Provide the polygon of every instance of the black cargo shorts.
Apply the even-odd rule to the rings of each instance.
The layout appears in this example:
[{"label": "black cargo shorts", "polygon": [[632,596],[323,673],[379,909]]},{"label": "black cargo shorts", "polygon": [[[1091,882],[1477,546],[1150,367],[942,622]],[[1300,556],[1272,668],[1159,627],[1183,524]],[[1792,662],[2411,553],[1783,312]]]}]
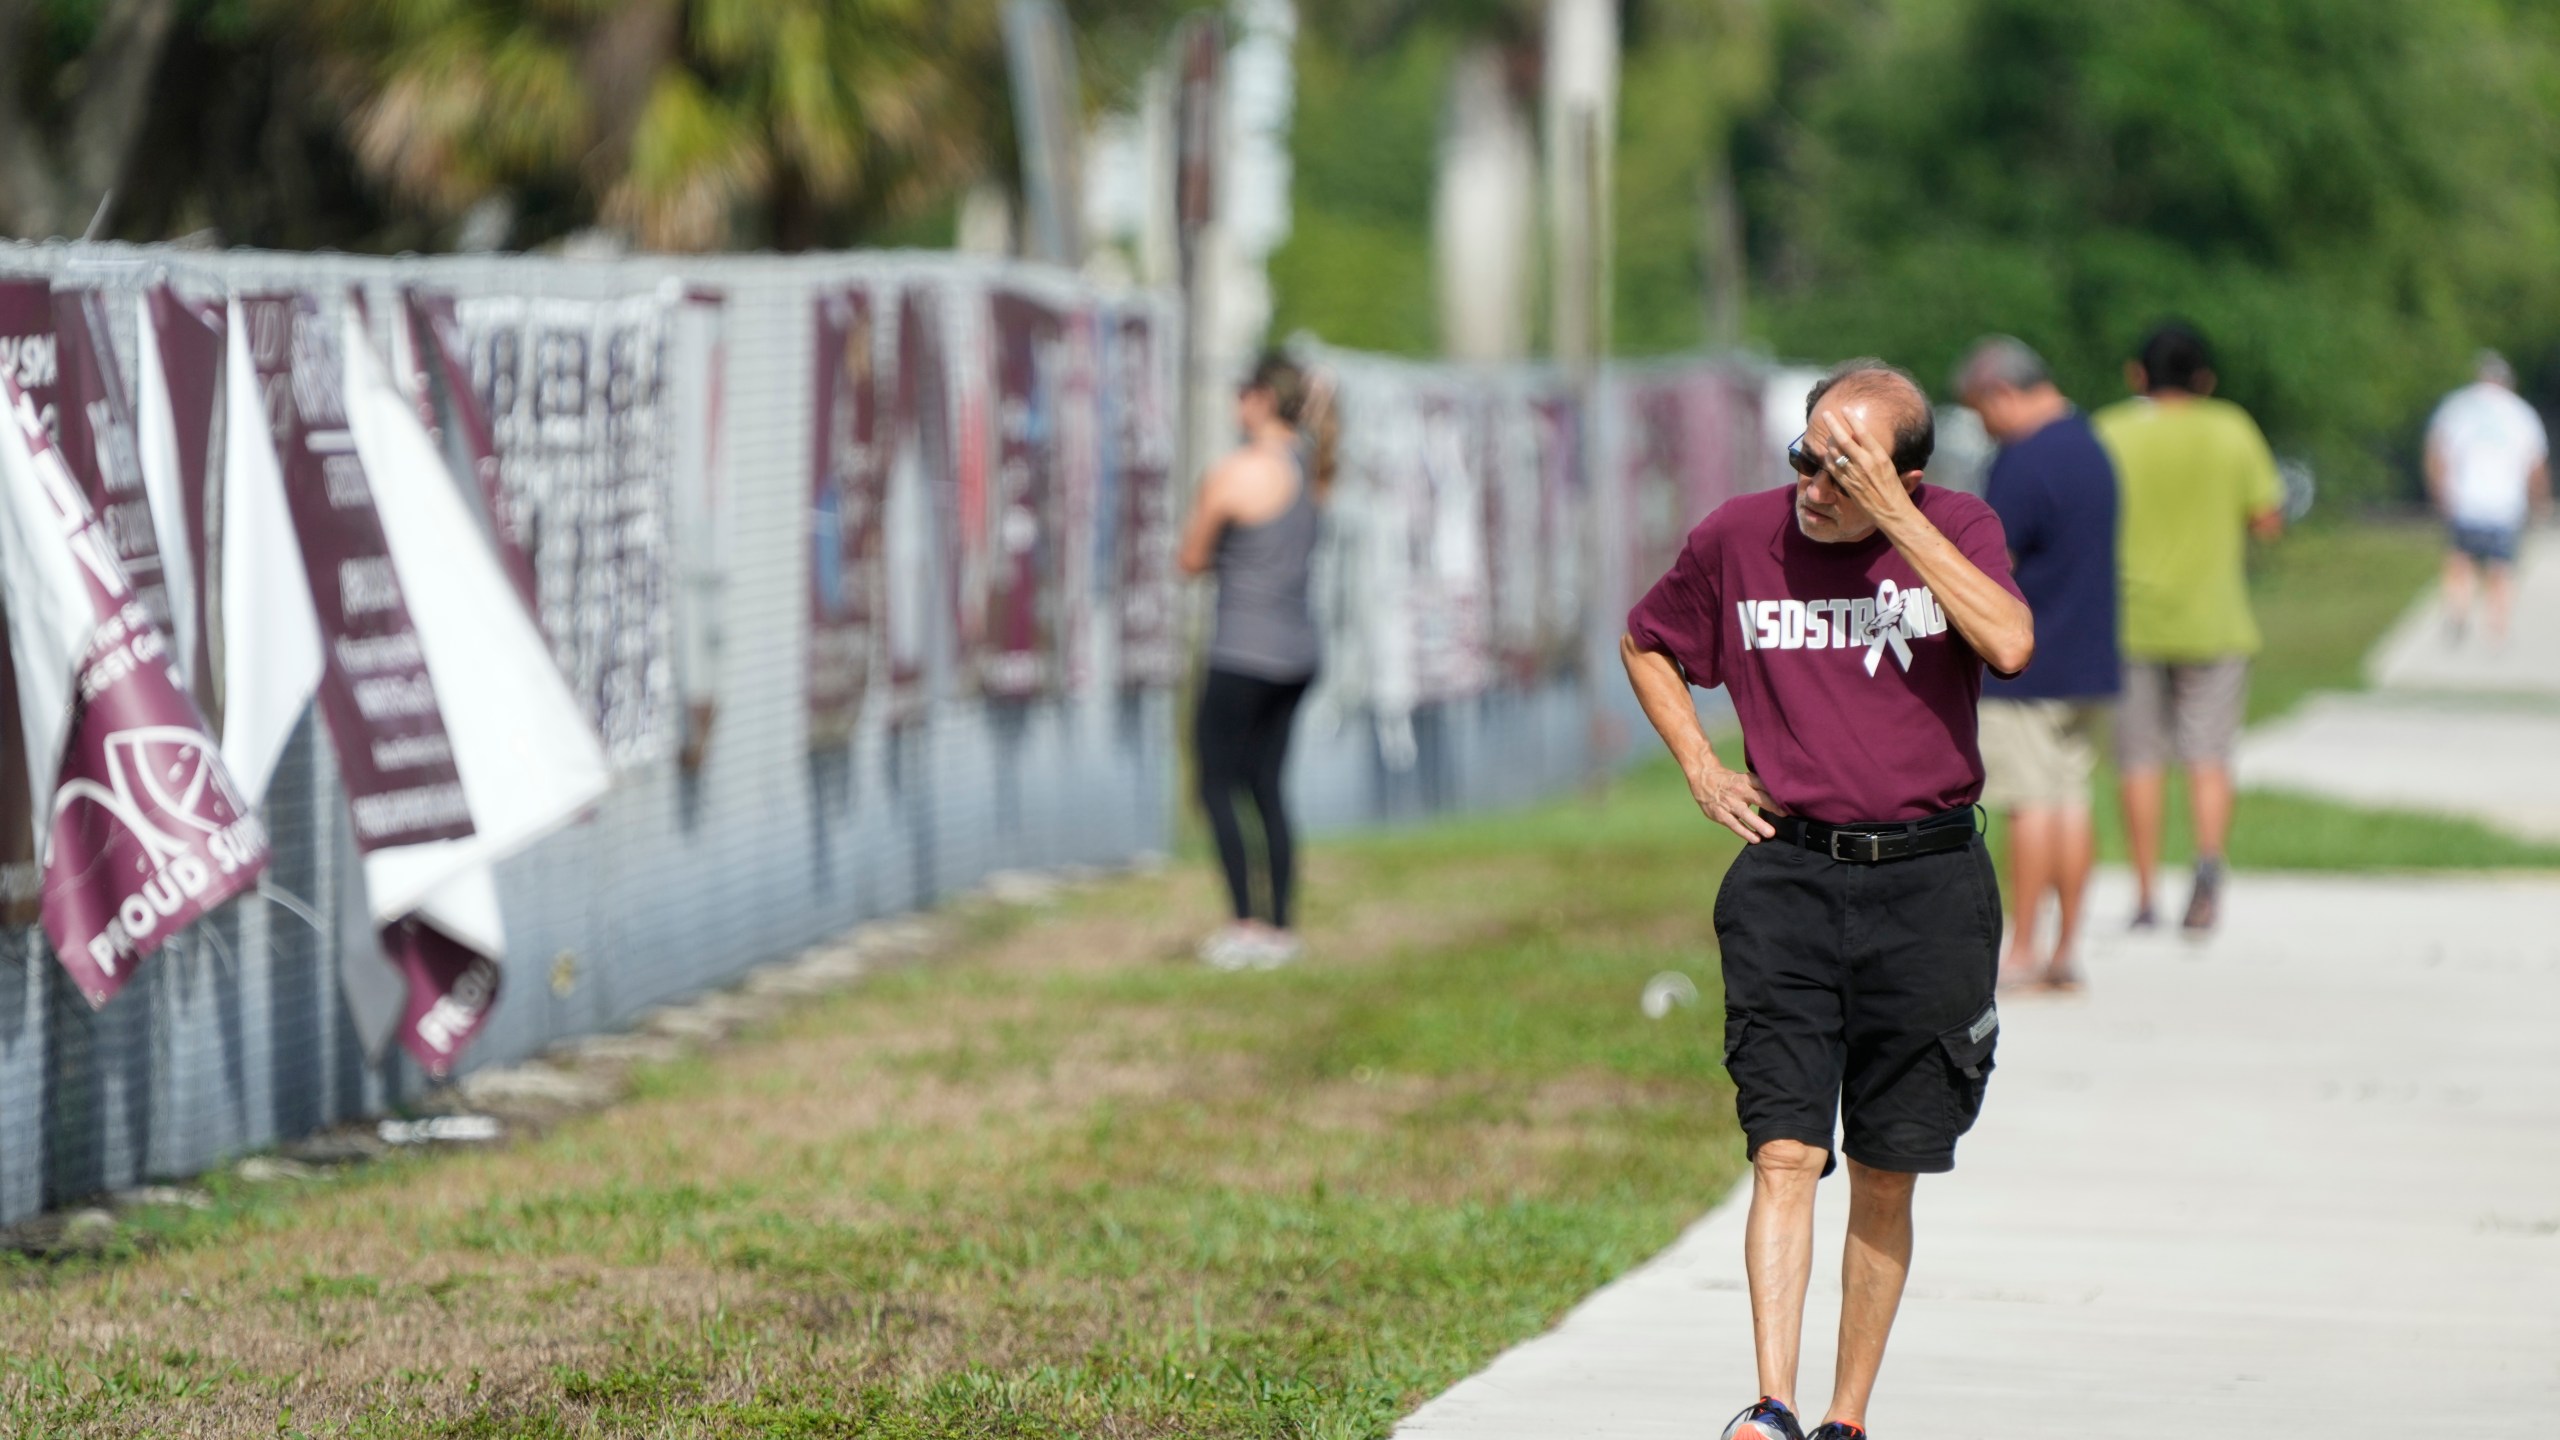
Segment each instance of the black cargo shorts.
[{"label": "black cargo shorts", "polygon": [[[1725,1063],[1737,1089],[1737,1111],[1752,1154],[1772,1139],[1793,1139],[1889,1172],[1934,1173],[1952,1169],[1956,1142],[1976,1121],[1993,1064],[1999,1023],[1994,1001],[2002,921],[1996,875],[1986,846],[1978,836],[1964,849],[1876,864],[1851,863],[1780,841],[1747,845],[1724,878],[1715,906],[1726,1001]],[[1834,1145],[1835,1115],[1840,1118],[1843,1145]]]}]

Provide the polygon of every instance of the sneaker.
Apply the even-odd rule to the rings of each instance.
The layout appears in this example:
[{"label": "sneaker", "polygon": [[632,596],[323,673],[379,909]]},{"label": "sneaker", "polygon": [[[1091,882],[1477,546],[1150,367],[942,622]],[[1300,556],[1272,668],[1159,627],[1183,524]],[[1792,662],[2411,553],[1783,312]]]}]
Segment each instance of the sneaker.
[{"label": "sneaker", "polygon": [[1722,1432],[1722,1440],[1807,1440],[1791,1410],[1780,1402],[1764,1396],[1735,1417]]},{"label": "sneaker", "polygon": [[1807,1440],[1868,1440],[1867,1433],[1862,1427],[1839,1421],[1826,1421],[1807,1436]]},{"label": "sneaker", "polygon": [[1260,946],[1258,938],[1250,927],[1239,923],[1232,923],[1222,928],[1202,942],[1197,951],[1198,958],[1212,969],[1229,972],[1237,972],[1255,967]]},{"label": "sneaker", "polygon": [[1302,944],[1293,932],[1261,927],[1251,938],[1250,966],[1258,970],[1275,970],[1294,961],[1302,954]]},{"label": "sneaker", "polygon": [[2147,933],[2157,930],[2158,920],[2155,910],[2147,902],[2138,907],[2128,924],[2128,931],[2137,934]]},{"label": "sneaker", "polygon": [[2219,893],[2224,872],[2221,861],[2203,861],[2196,866],[2194,888],[2182,922],[2182,929],[2190,936],[2200,936],[2211,931],[2219,920]]}]

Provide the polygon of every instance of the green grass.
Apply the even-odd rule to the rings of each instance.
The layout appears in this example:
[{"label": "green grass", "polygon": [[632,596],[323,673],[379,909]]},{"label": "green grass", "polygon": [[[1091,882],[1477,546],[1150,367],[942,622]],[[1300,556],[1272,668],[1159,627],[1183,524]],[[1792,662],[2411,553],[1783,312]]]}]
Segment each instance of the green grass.
[{"label": "green grass", "polygon": [[2439,528],[2418,522],[2328,522],[2299,528],[2254,554],[2250,579],[2251,599],[2266,643],[2252,672],[2248,715],[2253,724],[2287,713],[2311,692],[2362,690],[2364,657],[2438,574],[2443,543]]},{"label": "green grass", "polygon": [[[1370,1436],[1666,1243],[1739,1172],[1708,923],[1712,887],[1734,847],[1698,820],[1677,782],[1656,770],[1591,797],[1315,848],[1308,899],[1311,959],[1279,974],[1213,975],[1181,952],[1216,912],[1201,870],[1108,885],[1041,916],[963,917],[967,953],[801,1010],[751,1044],[651,1071],[627,1104],[502,1151],[398,1161],[294,1194],[219,1186],[214,1210],[166,1215],[141,1253],[10,1272],[0,1337],[0,1433],[531,1436]],[[1636,1003],[1647,978],[1670,968],[1699,983],[1701,1003],[1649,1021]]]}]

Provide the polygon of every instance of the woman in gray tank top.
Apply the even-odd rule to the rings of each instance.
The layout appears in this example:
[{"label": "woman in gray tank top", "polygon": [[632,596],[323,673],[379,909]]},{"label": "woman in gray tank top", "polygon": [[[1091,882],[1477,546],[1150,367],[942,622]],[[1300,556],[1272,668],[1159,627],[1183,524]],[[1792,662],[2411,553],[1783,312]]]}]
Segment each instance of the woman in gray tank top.
[{"label": "woman in gray tank top", "polygon": [[[1320,528],[1319,510],[1331,473],[1331,415],[1298,366],[1277,353],[1265,355],[1239,394],[1238,412],[1245,443],[1208,471],[1181,541],[1180,563],[1187,574],[1216,574],[1218,596],[1205,680],[1196,711],[1195,738],[1201,801],[1208,815],[1230,894],[1233,921],[1202,945],[1201,958],[1223,969],[1268,968],[1295,958],[1300,946],[1291,925],[1294,848],[1281,780],[1295,713],[1320,664],[1320,643],[1309,602],[1310,567]],[[1239,792],[1249,795],[1264,830],[1266,873],[1255,877],[1236,804]],[[1256,907],[1257,877],[1265,904]]]}]

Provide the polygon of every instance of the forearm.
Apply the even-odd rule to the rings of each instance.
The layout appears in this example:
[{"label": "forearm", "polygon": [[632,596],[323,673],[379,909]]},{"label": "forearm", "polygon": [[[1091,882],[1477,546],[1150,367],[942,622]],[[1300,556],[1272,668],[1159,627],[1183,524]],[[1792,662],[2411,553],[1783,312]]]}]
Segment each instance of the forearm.
[{"label": "forearm", "polygon": [[2009,676],[2024,671],[2035,649],[2031,609],[1970,560],[1915,508],[1908,508],[1879,525],[1925,584],[1956,630],[1993,669]]},{"label": "forearm", "polygon": [[1214,565],[1216,545],[1223,521],[1205,492],[1195,503],[1194,511],[1184,529],[1176,555],[1177,566],[1184,575],[1199,576],[1208,573]]},{"label": "forearm", "polygon": [[1700,767],[1719,765],[1711,745],[1698,718],[1687,681],[1673,661],[1665,654],[1639,647],[1631,635],[1621,637],[1622,659],[1641,709],[1684,772],[1694,775]]}]

